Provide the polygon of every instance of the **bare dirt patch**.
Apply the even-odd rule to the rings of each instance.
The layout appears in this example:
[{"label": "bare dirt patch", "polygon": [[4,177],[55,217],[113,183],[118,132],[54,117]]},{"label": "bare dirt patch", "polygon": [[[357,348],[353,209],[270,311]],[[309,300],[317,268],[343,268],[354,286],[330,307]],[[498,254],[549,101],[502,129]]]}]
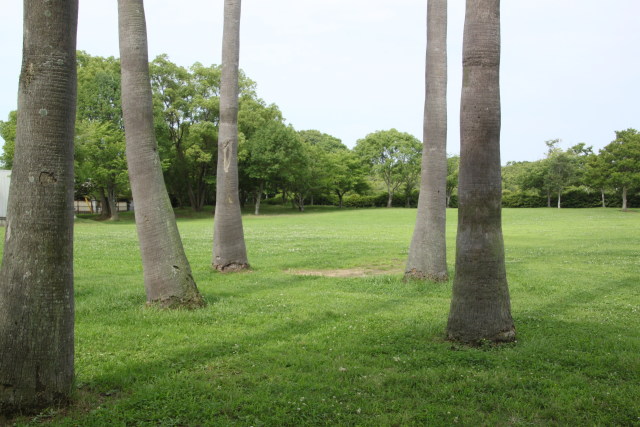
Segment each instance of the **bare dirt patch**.
[{"label": "bare dirt patch", "polygon": [[384,269],[372,267],[356,267],[356,268],[325,270],[288,270],[289,274],[308,276],[335,277],[336,278],[354,278],[381,275],[402,274],[403,272],[402,267],[393,267]]}]

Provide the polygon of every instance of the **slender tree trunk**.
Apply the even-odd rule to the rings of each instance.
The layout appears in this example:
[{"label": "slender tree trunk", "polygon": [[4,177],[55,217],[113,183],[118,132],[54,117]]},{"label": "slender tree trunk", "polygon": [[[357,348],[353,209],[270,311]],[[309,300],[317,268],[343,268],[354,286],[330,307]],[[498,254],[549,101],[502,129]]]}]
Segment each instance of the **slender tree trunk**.
[{"label": "slender tree trunk", "polygon": [[388,194],[387,208],[391,208],[392,207],[393,197],[393,192],[389,191]]},{"label": "slender tree trunk", "polygon": [[218,145],[217,180],[216,186],[217,200],[215,212],[214,229],[213,267],[222,272],[228,272],[241,270],[249,268],[243,230],[242,219],[238,193],[238,167],[237,163],[238,133],[237,121],[238,109],[238,75],[239,61],[241,0],[224,0],[224,17],[220,106],[220,119]]},{"label": "slender tree trunk", "polygon": [[561,207],[561,201],[562,189],[559,189],[558,191],[557,208],[560,209]]},{"label": "slender tree trunk", "polygon": [[255,203],[254,215],[259,215],[260,205],[263,191],[264,187],[264,183],[260,181],[260,184],[256,194]]},{"label": "slender tree trunk", "polygon": [[550,208],[551,208],[551,191],[549,190],[547,190],[547,207]]},{"label": "slender tree trunk", "polygon": [[17,131],[9,197],[3,258],[0,273],[0,414],[27,413],[49,406],[66,404],[71,396],[74,375],[73,210],[74,181],[73,150],[76,92],[76,37],[78,2],[74,0],[52,0],[48,2],[25,0],[23,4],[24,17],[23,60],[19,83]]},{"label": "slender tree trunk", "polygon": [[627,188],[625,185],[622,189],[622,209],[623,211],[627,211],[628,207],[627,202]]},{"label": "slender tree trunk", "polygon": [[119,215],[117,203],[116,193],[114,185],[110,185],[107,189],[107,193],[108,193],[107,197],[109,208],[110,215],[109,220],[112,221],[119,221]]},{"label": "slender tree trunk", "polygon": [[100,203],[100,218],[105,219],[107,219],[111,217],[111,210],[109,205],[108,198],[106,197],[104,189],[101,188],[99,191]]},{"label": "slender tree trunk", "polygon": [[467,0],[463,44],[463,78],[461,104],[461,143],[459,189],[459,214],[456,253],[456,269],[451,306],[447,328],[448,337],[453,340],[468,343],[477,343],[483,340],[496,341],[514,341],[515,329],[510,310],[510,300],[505,267],[501,217],[500,109],[499,73],[500,51],[500,0]]},{"label": "slender tree trunk", "polygon": [[606,206],[605,196],[605,192],[604,188],[601,188],[601,193],[602,207],[605,208]]},{"label": "slender tree trunk", "polygon": [[427,20],[426,88],[424,112],[422,170],[422,175],[416,223],[409,251],[409,255],[405,273],[406,278],[425,279],[438,282],[448,280],[446,257],[446,208],[448,201],[446,189],[447,167],[446,151],[447,119],[446,97],[447,89],[447,56],[446,52],[447,14],[447,0],[429,0]]},{"label": "slender tree trunk", "polygon": [[205,304],[194,282],[189,263],[185,255],[172,207],[165,185],[154,132],[151,89],[149,75],[146,25],[143,0],[118,0],[119,31],[122,74],[122,100],[128,167],[136,213],[135,218],[141,252],[147,303],[167,307],[198,307]]},{"label": "slender tree trunk", "polygon": [[342,193],[338,193],[339,201],[339,208],[342,209],[343,207],[343,195]]}]

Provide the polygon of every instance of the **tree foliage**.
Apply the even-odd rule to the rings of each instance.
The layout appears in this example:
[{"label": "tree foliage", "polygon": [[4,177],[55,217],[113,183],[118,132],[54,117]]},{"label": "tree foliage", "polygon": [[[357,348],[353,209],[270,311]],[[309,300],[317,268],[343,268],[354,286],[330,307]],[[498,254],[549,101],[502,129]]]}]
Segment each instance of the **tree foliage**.
[{"label": "tree foliage", "polygon": [[357,141],[354,151],[370,169],[371,173],[383,181],[387,189],[388,199],[387,207],[391,207],[394,194],[402,184],[415,184],[417,180],[412,182],[410,176],[420,172],[420,158],[422,145],[418,139],[407,133],[400,132],[395,129],[374,132]]}]

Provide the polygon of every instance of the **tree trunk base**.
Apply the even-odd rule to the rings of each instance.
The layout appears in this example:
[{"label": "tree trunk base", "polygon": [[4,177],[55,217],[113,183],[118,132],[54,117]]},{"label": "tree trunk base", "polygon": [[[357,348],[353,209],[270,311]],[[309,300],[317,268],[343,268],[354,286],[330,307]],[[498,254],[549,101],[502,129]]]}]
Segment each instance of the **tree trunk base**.
[{"label": "tree trunk base", "polygon": [[404,277],[404,281],[414,280],[425,281],[439,283],[445,282],[449,280],[449,276],[447,272],[438,273],[434,274],[423,272],[414,268],[405,272]]},{"label": "tree trunk base", "polygon": [[222,273],[230,273],[237,272],[245,270],[249,270],[250,267],[248,263],[229,263],[231,264],[220,265],[214,264],[213,267],[218,271]]},{"label": "tree trunk base", "polygon": [[182,298],[175,296],[170,297],[146,302],[147,307],[153,307],[163,309],[197,309],[206,306],[206,302],[199,293],[190,297],[186,297]]},{"label": "tree trunk base", "polygon": [[497,344],[508,343],[516,341],[516,332],[515,327],[511,327],[510,329],[499,332],[492,336],[483,337],[474,339],[470,339],[454,332],[448,331],[447,336],[447,340],[475,347],[482,346],[488,343],[493,344]]}]

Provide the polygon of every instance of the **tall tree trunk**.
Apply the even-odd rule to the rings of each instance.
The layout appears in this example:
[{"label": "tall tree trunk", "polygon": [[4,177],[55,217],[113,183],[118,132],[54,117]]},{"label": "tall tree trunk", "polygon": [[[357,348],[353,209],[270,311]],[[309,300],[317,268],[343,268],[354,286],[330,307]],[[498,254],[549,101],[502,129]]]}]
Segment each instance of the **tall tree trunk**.
[{"label": "tall tree trunk", "polygon": [[602,207],[605,208],[606,206],[605,196],[605,192],[604,188],[601,188],[601,193]]},{"label": "tall tree trunk", "polygon": [[73,145],[76,95],[76,36],[78,5],[76,0],[52,0],[48,2],[25,0],[23,4],[24,17],[23,60],[19,83],[17,131],[9,197],[3,258],[0,270],[0,414],[28,413],[45,407],[66,404],[72,393],[74,372],[73,219],[74,172],[73,167]]},{"label": "tall tree trunk", "polygon": [[217,178],[216,186],[217,200],[215,211],[214,228],[213,267],[222,272],[228,272],[242,270],[249,267],[244,237],[241,212],[238,194],[238,166],[237,162],[238,134],[237,118],[238,112],[238,75],[239,61],[241,0],[224,0],[224,20],[222,54],[222,65],[220,107],[220,119],[218,145]]},{"label": "tall tree trunk", "polygon": [[405,277],[410,278],[427,279],[433,281],[448,281],[446,257],[446,208],[448,201],[446,190],[447,166],[446,150],[447,120],[446,96],[447,90],[447,36],[447,0],[428,0],[427,20],[426,91],[425,98],[423,136],[422,175],[416,223],[409,251],[408,261],[405,271]]},{"label": "tall tree trunk", "polygon": [[135,219],[141,252],[147,303],[167,307],[201,307],[204,302],[196,286],[183,247],[168,194],[165,185],[154,132],[151,89],[149,75],[146,25],[143,0],[118,0],[119,33],[122,74],[122,100],[128,168],[135,207]]},{"label": "tall tree trunk", "polygon": [[551,208],[551,190],[547,190],[547,207],[550,208]]},{"label": "tall tree trunk", "polygon": [[625,185],[622,189],[622,209],[623,211],[627,211],[628,207],[627,202],[627,188]]},{"label": "tall tree trunk", "polygon": [[388,194],[387,208],[391,208],[392,207],[393,197],[393,192],[389,191]]},{"label": "tall tree trunk", "polygon": [[515,329],[510,310],[510,300],[505,267],[501,217],[500,112],[499,70],[500,54],[500,0],[467,0],[463,44],[463,78],[461,104],[461,142],[459,192],[459,214],[456,251],[456,269],[451,306],[447,328],[448,338],[467,343],[477,343],[482,340],[497,341],[514,341]]}]

